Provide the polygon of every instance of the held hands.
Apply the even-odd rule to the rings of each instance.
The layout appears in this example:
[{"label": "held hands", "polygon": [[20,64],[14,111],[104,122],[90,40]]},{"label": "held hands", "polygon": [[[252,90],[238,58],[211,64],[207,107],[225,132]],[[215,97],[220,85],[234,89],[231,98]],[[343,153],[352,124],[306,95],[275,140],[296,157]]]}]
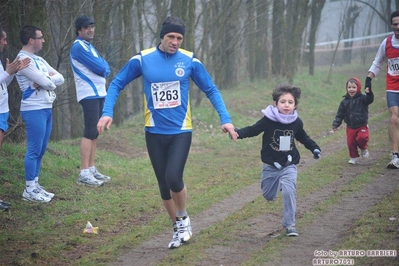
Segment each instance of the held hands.
[{"label": "held hands", "polygon": [[233,125],[234,124],[228,123],[221,125],[221,130],[225,133],[229,133],[230,137],[231,135],[232,140],[236,142],[237,140],[237,132],[236,134],[235,129]]},{"label": "held hands", "polygon": [[371,83],[372,79],[371,77],[366,77],[365,84],[365,92],[367,93],[371,92],[372,87]]},{"label": "held hands", "polygon": [[313,152],[313,156],[314,154],[313,158],[316,159],[320,159],[321,157],[321,151],[319,149],[315,149]]},{"label": "held hands", "polygon": [[108,129],[110,129],[113,119],[112,118],[108,116],[103,116],[105,117],[101,117],[97,125],[97,129],[99,134],[101,134],[103,133],[105,128]]}]

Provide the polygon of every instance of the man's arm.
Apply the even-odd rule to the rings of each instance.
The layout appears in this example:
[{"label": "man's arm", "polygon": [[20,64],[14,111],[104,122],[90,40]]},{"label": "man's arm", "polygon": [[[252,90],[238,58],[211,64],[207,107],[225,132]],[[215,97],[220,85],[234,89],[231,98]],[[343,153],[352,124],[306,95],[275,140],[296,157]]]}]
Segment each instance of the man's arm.
[{"label": "man's arm", "polygon": [[[70,52],[71,58],[79,62],[85,66],[91,71],[96,74],[102,77],[107,77],[110,73],[110,68],[108,62],[103,58],[99,54],[94,47],[88,47],[85,43],[81,41],[76,41],[72,47]],[[92,50],[89,49],[94,49]]]},{"label": "man's arm", "polygon": [[[48,90],[53,90],[56,88],[56,84],[44,73],[35,66],[34,60],[31,60],[30,64],[25,68],[19,71],[18,70],[18,75],[20,75],[24,76],[34,83],[38,84],[41,88]],[[22,58],[28,57],[24,55],[20,57]]]}]

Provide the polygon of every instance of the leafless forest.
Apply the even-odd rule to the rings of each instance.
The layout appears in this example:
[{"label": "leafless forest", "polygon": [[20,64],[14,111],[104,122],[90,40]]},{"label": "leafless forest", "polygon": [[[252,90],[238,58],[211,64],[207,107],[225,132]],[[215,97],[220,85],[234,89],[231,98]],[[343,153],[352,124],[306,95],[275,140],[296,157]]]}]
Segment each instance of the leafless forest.
[{"label": "leafless forest", "polygon": [[[1,57],[3,65],[6,58],[13,59],[21,47],[19,39],[19,28],[28,24],[40,27],[45,37],[45,46],[40,54],[65,77],[65,84],[57,89],[57,99],[53,109],[53,140],[81,137],[82,121],[81,108],[76,100],[75,87],[69,61],[69,49],[76,36],[74,22],[77,16],[85,14],[94,18],[96,25],[94,44],[97,49],[110,64],[112,71],[108,83],[130,58],[140,50],[157,45],[159,41],[159,29],[164,18],[169,15],[181,17],[186,22],[186,33],[184,37],[183,48],[193,51],[204,64],[221,90],[232,89],[241,82],[278,77],[282,80],[292,81],[300,66],[306,66],[311,76],[315,71],[317,32],[325,30],[318,25],[329,20],[330,12],[323,13],[323,8],[329,5],[339,3],[343,8],[338,15],[338,19],[327,22],[337,25],[336,41],[355,37],[356,21],[367,16],[366,22],[361,26],[362,34],[370,36],[373,23],[383,23],[385,32],[390,32],[389,14],[399,8],[399,0],[340,1],[336,0],[235,0],[0,0],[0,22],[8,35],[8,45]],[[140,80],[136,80],[130,84],[120,98],[113,122],[121,125],[124,119],[142,110],[142,96]],[[23,141],[25,137],[23,123],[19,113],[21,94],[15,80],[9,88],[10,108],[10,129],[7,133],[8,141]],[[340,56],[342,63],[350,64],[353,57],[351,47],[355,42],[343,42],[344,50],[338,54],[339,41],[327,55],[332,64]],[[191,93],[193,105],[199,104],[204,96],[194,86]],[[366,46],[370,40],[364,40],[361,44]]]}]

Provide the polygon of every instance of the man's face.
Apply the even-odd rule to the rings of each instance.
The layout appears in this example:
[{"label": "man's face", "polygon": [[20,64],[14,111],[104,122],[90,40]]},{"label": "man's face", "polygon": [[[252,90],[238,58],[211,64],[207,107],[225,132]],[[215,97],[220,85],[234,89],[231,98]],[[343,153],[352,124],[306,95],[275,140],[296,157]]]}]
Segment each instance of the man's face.
[{"label": "man's face", "polygon": [[3,52],[4,48],[7,44],[7,36],[6,32],[2,31],[0,41],[0,52]]},{"label": "man's face", "polygon": [[393,17],[392,20],[391,24],[391,28],[395,35],[395,37],[399,37],[399,17]]},{"label": "man's face", "polygon": [[183,35],[179,33],[174,32],[170,32],[166,34],[161,41],[160,48],[160,50],[167,53],[172,54],[176,53],[177,51],[180,47],[183,41]]},{"label": "man's face", "polygon": [[90,25],[82,27],[81,28],[78,32],[79,36],[86,41],[91,42],[93,40],[95,32],[95,26],[94,24],[90,24]]},{"label": "man's face", "polygon": [[41,31],[40,30],[36,30],[36,34],[35,38],[31,38],[33,39],[33,45],[34,51],[35,53],[41,51],[43,47],[44,39],[44,37]]}]

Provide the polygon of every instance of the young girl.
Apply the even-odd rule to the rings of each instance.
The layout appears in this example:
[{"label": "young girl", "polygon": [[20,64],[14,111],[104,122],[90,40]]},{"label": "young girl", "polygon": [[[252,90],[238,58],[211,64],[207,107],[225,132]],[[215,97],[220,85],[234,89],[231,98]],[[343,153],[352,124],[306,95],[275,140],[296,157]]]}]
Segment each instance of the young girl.
[{"label": "young girl", "polygon": [[358,148],[360,148],[362,158],[365,158],[369,157],[368,146],[369,137],[368,122],[368,106],[374,101],[374,96],[371,90],[371,86],[365,89],[366,95],[361,93],[361,84],[359,79],[352,77],[346,83],[346,94],[340,104],[335,118],[332,124],[332,128],[335,132],[344,120],[347,125],[346,131],[347,139],[347,144],[349,151],[350,159],[347,163],[352,164],[356,164],[359,159],[359,155]]},{"label": "young girl", "polygon": [[299,236],[295,227],[296,198],[297,166],[300,160],[300,155],[295,145],[294,138],[301,143],[308,149],[313,152],[315,160],[321,157],[321,149],[307,134],[303,128],[303,122],[298,116],[296,109],[301,93],[300,88],[287,84],[280,84],[274,90],[272,96],[275,105],[270,105],[261,112],[265,115],[260,120],[253,125],[240,129],[236,129],[237,137],[240,139],[256,136],[263,132],[261,155],[261,159],[264,164],[261,174],[261,188],[263,196],[266,200],[270,201],[275,199],[279,191],[282,191],[283,205],[283,217],[282,224],[286,231],[287,236]]}]

